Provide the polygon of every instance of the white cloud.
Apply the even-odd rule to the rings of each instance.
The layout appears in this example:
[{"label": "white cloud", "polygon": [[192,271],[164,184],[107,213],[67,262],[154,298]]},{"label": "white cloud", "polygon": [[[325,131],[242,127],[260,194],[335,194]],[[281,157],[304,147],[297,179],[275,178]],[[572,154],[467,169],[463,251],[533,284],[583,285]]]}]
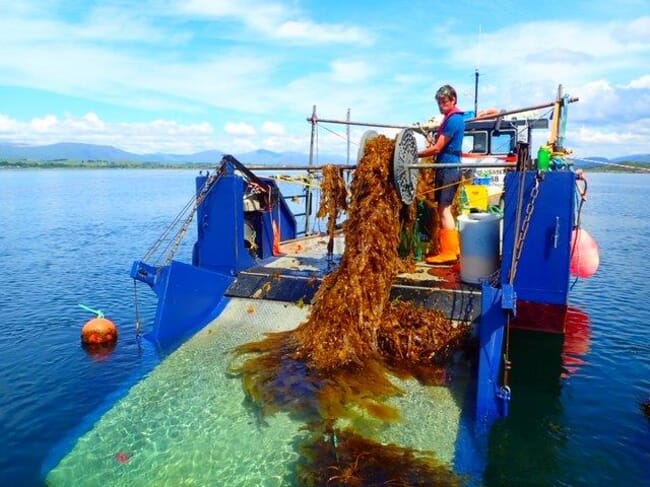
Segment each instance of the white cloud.
[{"label": "white cloud", "polygon": [[626,85],[623,86],[623,88],[636,89],[650,89],[650,75],[645,75],[641,77],[633,80]]},{"label": "white cloud", "polygon": [[158,119],[149,122],[127,123],[123,122],[113,123],[106,122],[93,112],[80,117],[69,115],[60,118],[53,115],[48,115],[25,121],[20,121],[0,114],[0,140],[36,145],[48,144],[71,141],[104,145],[111,145],[136,153],[170,152],[179,153],[187,153],[216,148],[213,127],[207,122],[184,124],[169,120]]},{"label": "white cloud", "polygon": [[31,129],[36,132],[45,133],[50,132],[57,127],[58,123],[58,119],[52,115],[48,115],[41,118],[36,118],[31,121],[29,125]]},{"label": "white cloud", "polygon": [[580,101],[576,106],[575,114],[579,121],[599,124],[632,123],[646,119],[650,113],[650,76],[643,76],[630,82],[617,85],[605,80],[600,80],[588,83],[575,89],[574,93],[580,97]]},{"label": "white cloud", "polygon": [[273,135],[284,135],[286,132],[284,125],[277,123],[269,121],[265,121],[262,125],[261,129],[263,133]]},{"label": "white cloud", "polygon": [[350,61],[336,60],[331,63],[332,79],[338,82],[347,83],[357,83],[364,82],[373,76],[375,69],[367,63],[363,61]]},{"label": "white cloud", "polygon": [[514,24],[482,33],[479,44],[473,39],[467,39],[451,32],[446,36],[446,45],[449,49],[446,58],[469,70],[478,65],[481,72],[486,73],[497,83],[502,86],[513,80],[534,80],[541,82],[583,84],[595,78],[605,78],[627,71],[634,71],[647,64],[650,53],[650,35],[623,36],[619,33],[640,30],[650,23],[650,16],[628,21],[595,22],[581,21],[557,21],[549,20]]},{"label": "white cloud", "polygon": [[650,43],[650,16],[646,16],[635,19],[628,23],[615,27],[613,33],[620,38],[633,43]]},{"label": "white cloud", "polygon": [[225,125],[224,130],[226,134],[237,136],[255,136],[256,132],[255,128],[251,125],[243,122],[227,122]]},{"label": "white cloud", "polygon": [[599,127],[583,126],[567,131],[567,141],[574,150],[576,157],[586,157],[595,156],[614,157],[642,153],[648,153],[648,138],[650,138],[650,117],[634,124],[616,125],[608,125]]},{"label": "white cloud", "polygon": [[[42,114],[29,121],[0,116],[0,137],[25,142],[80,139],[107,143],[135,151],[215,148],[234,151],[231,147],[306,150],[309,144],[309,125],[304,121],[316,103],[319,117],[344,119],[348,107],[356,121],[404,124],[425,120],[437,113],[431,95],[441,83],[452,82],[461,96],[461,108],[472,108],[473,71],[478,59],[481,72],[479,108],[490,106],[507,109],[553,100],[558,82],[582,101],[570,107],[569,127],[585,126],[594,132],[574,132],[576,142],[606,140],[598,134],[616,134],[605,148],[626,153],[632,141],[628,135],[642,132],[643,120],[650,111],[650,75],[647,70],[650,51],[650,16],[621,22],[551,21],[499,24],[482,34],[480,44],[457,23],[442,18],[438,28],[444,35],[432,38],[411,28],[414,24],[380,26],[372,15],[364,28],[330,15],[309,12],[304,2],[241,0],[147,0],[126,10],[120,2],[106,2],[93,10],[77,9],[74,19],[65,20],[56,3],[4,2],[0,7],[0,32],[4,33],[0,60],[0,85],[61,95],[55,108],[44,103]],[[320,130],[321,151],[345,150],[345,126],[328,125],[337,135]],[[113,120],[123,107],[123,121],[135,116],[150,122],[118,124],[101,119],[109,112]],[[68,114],[68,101],[92,111],[81,117]],[[174,121],[178,116],[185,120],[211,120],[219,130],[204,122],[184,123]],[[390,36],[400,37],[401,50]]]},{"label": "white cloud", "polygon": [[15,128],[18,124],[18,122],[4,115],[0,114],[0,135],[5,134],[11,134],[14,132]]},{"label": "white cloud", "polygon": [[284,22],[275,28],[273,32],[277,38],[291,40],[299,40],[311,43],[339,43],[352,44],[371,45],[374,41],[373,37],[362,28],[333,24],[318,24],[314,22],[305,20],[299,21],[292,20]]},{"label": "white cloud", "polygon": [[271,39],[297,41],[308,44],[336,43],[370,45],[374,42],[373,36],[362,27],[337,24],[316,22],[307,18],[296,8],[291,9],[277,2],[263,2],[252,0],[222,0],[218,1],[210,0],[175,1],[173,9],[180,14],[203,19],[220,19],[227,18],[242,22],[250,29]]}]

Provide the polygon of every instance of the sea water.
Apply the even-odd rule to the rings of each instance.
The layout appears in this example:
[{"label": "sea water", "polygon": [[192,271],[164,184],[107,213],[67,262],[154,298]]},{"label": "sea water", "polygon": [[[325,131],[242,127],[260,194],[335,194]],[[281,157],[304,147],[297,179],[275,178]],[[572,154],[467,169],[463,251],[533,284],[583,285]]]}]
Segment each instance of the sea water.
[{"label": "sea water", "polygon": [[[149,387],[139,379],[159,376],[163,385],[170,381],[152,367],[167,356],[150,354],[135,337],[135,290],[129,271],[193,195],[195,170],[73,170],[0,170],[0,393],[0,485],[41,485],[41,469],[55,446],[88,420],[101,426],[99,411],[128,400],[129,392]],[[510,417],[497,423],[490,436],[484,485],[647,485],[647,466],[650,462],[650,423],[640,410],[640,402],[650,397],[650,343],[646,336],[650,323],[646,280],[650,272],[647,250],[650,232],[642,199],[650,187],[650,174],[589,174],[589,192],[581,222],[601,246],[601,267],[592,279],[575,283],[570,300],[589,317],[581,328],[581,346],[564,353],[563,338],[514,333],[511,339],[513,358],[513,398]],[[112,354],[101,357],[87,355],[80,345],[79,334],[84,322],[92,316],[78,307],[78,303],[101,309],[120,327],[120,339]],[[125,439],[145,434],[146,430],[136,431],[143,420],[157,411],[153,401],[163,390],[141,395],[141,409],[122,428]],[[101,436],[95,447],[112,467],[138,465],[134,454],[125,465],[114,460],[122,448],[111,436]],[[139,313],[146,330],[152,323],[155,304],[152,293],[145,285],[137,285]],[[177,257],[188,262],[195,233],[194,224]],[[174,456],[171,446],[160,444],[156,446]],[[195,420],[180,415],[177,425]],[[241,423],[251,419],[243,408]],[[193,462],[199,465],[203,458],[199,452]],[[233,391],[242,385],[232,380]]]}]

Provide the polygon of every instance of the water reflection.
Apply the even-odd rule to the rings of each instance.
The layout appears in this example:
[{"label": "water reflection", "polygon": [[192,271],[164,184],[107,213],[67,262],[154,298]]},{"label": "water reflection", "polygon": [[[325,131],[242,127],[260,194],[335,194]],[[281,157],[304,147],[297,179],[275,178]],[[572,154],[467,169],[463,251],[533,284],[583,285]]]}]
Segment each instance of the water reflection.
[{"label": "water reflection", "polygon": [[[585,356],[590,346],[590,326],[588,314],[579,309],[571,307],[541,307],[534,312],[530,309],[519,315],[516,328],[511,331],[509,350],[512,366],[510,385],[512,392],[512,400],[509,417],[497,422],[490,433],[488,459],[483,481],[487,485],[502,486],[529,485],[530,479],[535,478],[540,485],[552,485],[554,480],[564,478],[566,467],[562,460],[569,441],[569,420],[565,417],[561,395],[564,380],[571,374],[575,374],[585,362]],[[564,330],[564,334],[546,332],[551,329]]]},{"label": "water reflection", "polygon": [[562,353],[562,359],[564,370],[561,378],[566,378],[570,375],[576,373],[585,362],[584,358],[589,351],[590,347],[590,339],[591,329],[589,315],[585,312],[576,307],[569,306],[565,318],[565,326],[564,343]]}]

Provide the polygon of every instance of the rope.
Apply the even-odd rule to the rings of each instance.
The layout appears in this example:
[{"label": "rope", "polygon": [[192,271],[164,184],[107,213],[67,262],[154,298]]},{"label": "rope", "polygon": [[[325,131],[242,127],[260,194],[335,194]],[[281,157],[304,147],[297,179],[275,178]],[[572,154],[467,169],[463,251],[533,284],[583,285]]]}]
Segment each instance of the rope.
[{"label": "rope", "polygon": [[[535,179],[535,183],[530,193],[524,217],[522,222],[522,214],[524,189],[526,178],[526,171],[521,171],[519,182],[517,201],[515,224],[515,239],[508,281],[511,287],[513,286],[516,275],[518,264],[525,240],[539,190],[541,179],[539,172]],[[507,313],[506,318],[506,332],[503,358],[504,360],[503,383],[502,389],[504,393],[509,394],[509,372],[512,367],[509,357],[510,335],[510,325],[512,317],[512,313]]]},{"label": "rope", "polygon": [[458,181],[458,182],[446,184],[438,187],[434,186],[433,188],[421,192],[416,194],[416,197],[422,199],[424,195],[438,191],[449,187],[456,186],[461,184],[461,181]]},{"label": "rope", "polygon": [[637,172],[641,172],[650,173],[650,167],[636,166],[629,165],[611,162],[607,161],[602,161],[593,159],[574,157],[566,157],[566,159],[574,161],[580,161],[598,164],[603,165],[628,169]]},{"label": "rope", "polygon": [[517,265],[517,250],[520,244],[521,215],[523,204],[523,200],[526,172],[521,170],[520,176],[517,200],[515,223],[515,240],[513,248],[513,252],[511,258],[511,267],[510,265],[508,280],[510,285],[514,284],[515,274],[516,274],[515,269]]},{"label": "rope", "polygon": [[291,176],[285,175],[273,175],[272,178],[278,181],[292,184],[296,184],[311,188],[317,189],[320,188],[320,184],[313,182],[318,179],[314,178],[310,179],[306,177]]},{"label": "rope", "polygon": [[[158,251],[163,242],[177,225],[182,218],[187,212],[190,207],[194,204],[195,196],[192,197],[179,213],[147,251],[141,260],[145,262],[155,253]],[[159,258],[168,250],[170,243],[158,254],[158,258],[155,259],[154,263],[158,262]]]},{"label": "rope", "polygon": [[[581,215],[584,203],[586,202],[586,197],[588,186],[587,181],[583,174],[577,176],[575,184],[576,186],[576,199],[580,198],[576,206],[578,207],[576,217],[576,221],[574,227],[576,231],[580,229],[581,219]],[[575,238],[571,250],[570,255],[570,259],[572,259],[575,252],[577,246],[578,238]],[[571,290],[575,286],[580,277],[576,276],[570,287]],[[579,181],[583,181],[585,187],[581,190],[579,186]]]},{"label": "rope", "polygon": [[135,318],[135,329],[137,339],[141,336],[141,323],[139,309],[139,302],[137,290],[137,283],[136,279],[133,279],[134,287],[134,296]]},{"label": "rope", "polygon": [[95,314],[97,315],[97,318],[104,318],[105,315],[104,314],[101,310],[96,310],[87,306],[82,304],[78,304],[79,307],[85,310]]},{"label": "rope", "polygon": [[359,144],[353,141],[346,136],[343,135],[322,125],[318,125],[318,127],[328,131],[336,136],[341,138],[347,142],[349,141],[351,143],[358,146]]},{"label": "rope", "polygon": [[[158,254],[152,263],[155,266],[166,252],[166,260],[166,265],[171,261],[187,231],[195,213],[200,205],[205,199],[216,182],[220,179],[222,173],[223,163],[216,171],[207,178],[198,195],[193,195],[186,204],[147,251],[141,260],[146,263],[154,254]],[[178,227],[180,222],[181,226],[177,232],[173,239],[167,239],[174,228]],[[166,242],[166,245],[162,245]]]},{"label": "rope", "polygon": [[209,175],[195,200],[195,203],[192,210],[181,226],[171,245],[168,245],[168,252],[166,258],[165,265],[169,265],[187,232],[195,214],[200,206],[206,198],[215,184],[222,177],[224,164],[222,164],[218,169],[216,174]]},{"label": "rope", "polygon": [[[518,263],[517,250],[520,244],[521,234],[520,236],[521,215],[523,204],[524,187],[526,172],[521,170],[518,192],[515,222],[515,242],[514,242],[508,281],[511,286],[513,285],[516,273],[516,267]],[[512,367],[511,361],[509,359],[510,333],[510,323],[512,313],[507,313],[506,317],[505,340],[503,358],[504,363],[503,368],[503,388],[509,388],[509,373]]]}]

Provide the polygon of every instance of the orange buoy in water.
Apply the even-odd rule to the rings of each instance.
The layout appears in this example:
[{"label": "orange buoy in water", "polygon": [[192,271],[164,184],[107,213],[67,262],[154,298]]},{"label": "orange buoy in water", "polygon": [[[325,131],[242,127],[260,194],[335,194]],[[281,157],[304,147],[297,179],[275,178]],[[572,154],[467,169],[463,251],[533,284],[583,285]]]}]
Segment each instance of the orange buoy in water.
[{"label": "orange buoy in water", "polygon": [[81,333],[82,342],[87,345],[110,345],[116,342],[118,334],[116,325],[111,321],[103,317],[97,317],[88,321],[83,327]]},{"label": "orange buoy in water", "polygon": [[599,266],[599,251],[597,242],[582,228],[577,228],[572,231],[571,248],[572,252],[570,264],[570,271],[572,275],[582,278],[588,278],[594,275]]}]

